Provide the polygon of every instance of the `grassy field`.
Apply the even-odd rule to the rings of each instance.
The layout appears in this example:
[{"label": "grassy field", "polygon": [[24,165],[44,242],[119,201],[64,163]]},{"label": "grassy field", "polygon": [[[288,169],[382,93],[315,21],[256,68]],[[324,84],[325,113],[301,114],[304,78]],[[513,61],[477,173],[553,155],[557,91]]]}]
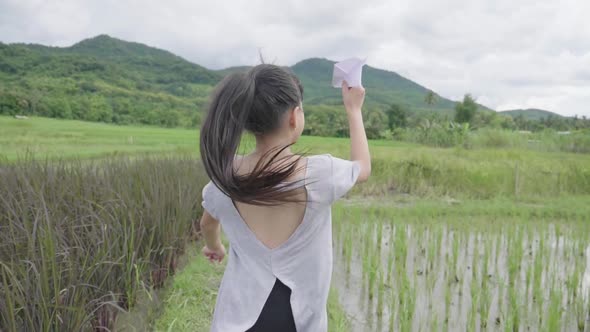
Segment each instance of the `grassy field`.
[{"label": "grassy field", "polygon": [[[370,141],[370,148],[373,161],[373,174],[368,184],[355,189],[354,193],[379,197],[397,193],[408,193],[414,195],[434,197],[448,196],[466,199],[487,199],[497,197],[528,199],[569,195],[590,194],[590,154],[579,154],[560,152],[544,152],[519,148],[491,149],[435,148],[406,143],[381,140]],[[186,129],[166,129],[147,127],[126,127],[83,122],[36,118],[25,120],[18,120],[0,116],[0,157],[10,162],[31,151],[37,158],[93,158],[117,155],[164,154],[198,156],[198,131]],[[349,140],[342,138],[308,137],[303,136],[295,146],[295,150],[313,153],[329,153],[346,159],[349,155]],[[246,151],[253,146],[251,139],[245,139],[240,151]]]},{"label": "grassy field", "polygon": [[153,127],[116,126],[99,123],[68,120],[70,121],[45,118],[31,118],[27,120],[18,120],[10,117],[0,116],[0,157],[12,161],[28,153],[32,153],[39,158],[72,158],[76,157],[89,158],[110,156],[120,154],[136,154],[140,153],[169,152],[196,153],[198,144],[198,134],[196,130],[174,129],[166,129]]},{"label": "grassy field", "polygon": [[[0,157],[9,161],[13,161],[29,152],[34,153],[37,158],[61,158],[68,159],[81,157],[87,158],[147,153],[180,153],[198,156],[199,149],[198,130],[194,129],[168,129],[156,127],[120,126],[91,122],[42,118],[32,118],[25,120],[18,120],[11,117],[0,116]],[[345,154],[348,147],[348,140],[339,138],[311,137],[304,136],[295,148],[301,150],[310,150],[314,152],[329,152],[337,154]],[[407,147],[416,145],[403,143],[395,143],[391,141],[372,141],[371,145],[375,153],[382,155],[388,154],[386,149],[392,146]],[[252,140],[246,140],[242,149],[246,149],[252,146]]]},{"label": "grassy field", "polygon": [[[373,173],[368,183],[355,187],[347,198],[334,207],[335,288],[330,297],[330,322],[334,331],[447,330],[588,330],[590,291],[590,204],[590,154],[545,151],[539,147],[469,148],[437,148],[394,141],[372,140],[370,146],[373,162]],[[0,176],[5,189],[15,187],[19,191],[5,191],[1,214],[6,242],[27,239],[29,247],[13,247],[29,259],[42,271],[56,250],[67,251],[71,236],[90,219],[92,224],[108,219],[108,236],[124,241],[131,236],[137,239],[133,246],[113,249],[98,243],[101,255],[90,260],[124,261],[123,268],[118,268],[121,278],[99,274],[94,281],[106,283],[113,291],[137,293],[144,287],[135,274],[155,275],[148,262],[170,267],[170,256],[158,254],[183,228],[168,229],[161,238],[146,243],[139,240],[167,230],[166,221],[152,216],[148,220],[140,207],[158,200],[149,213],[177,220],[185,227],[190,227],[192,217],[181,211],[190,210],[195,216],[200,213],[198,190],[184,184],[206,181],[202,173],[194,179],[188,170],[198,164],[198,130],[113,126],[94,123],[36,118],[25,120],[0,117],[0,157],[5,161]],[[198,254],[175,278],[166,297],[162,316],[156,322],[156,330],[197,330],[209,321],[221,268],[209,265]],[[9,274],[5,264],[0,285],[13,282],[23,290],[52,298],[58,297],[62,288],[51,288],[51,270],[37,277],[48,284],[42,289],[35,288],[35,283],[20,281],[28,274],[26,267],[14,265]],[[295,150],[349,157],[349,139],[302,136]],[[36,239],[27,235],[34,225],[30,221],[39,220],[52,237]],[[55,312],[62,313],[48,302],[42,302],[43,315],[32,315],[38,322],[50,317],[57,323]],[[77,166],[79,158],[102,160],[89,168],[109,172],[87,173]],[[63,165],[58,158],[77,167],[65,167],[57,179],[48,164]],[[22,305],[16,288],[11,292],[12,308]],[[37,158],[51,160],[40,165],[25,157],[28,150]],[[130,155],[141,163],[107,161]],[[120,224],[120,220],[144,220],[136,230],[133,223]],[[246,151],[253,146],[251,138],[246,138],[241,149]],[[126,174],[134,174],[138,187],[132,187]],[[178,200],[178,190],[183,198],[190,194],[198,201]],[[89,238],[97,238],[100,228],[91,228]],[[170,178],[166,169],[174,169],[179,179]],[[71,298],[71,303],[79,306],[85,298]],[[82,179],[90,175],[93,185],[87,187]],[[21,220],[17,211],[27,211],[28,219]],[[58,244],[56,248],[39,253],[38,249]],[[134,208],[128,215],[123,214],[126,204]],[[107,198],[118,192],[123,192],[113,202]],[[125,261],[131,251],[140,257]],[[58,231],[51,233],[52,225],[61,225]],[[59,285],[65,288],[69,279],[63,279]],[[36,309],[31,303],[24,302],[32,312]],[[111,293],[97,292],[96,297]],[[76,223],[65,223],[71,217]]]}]

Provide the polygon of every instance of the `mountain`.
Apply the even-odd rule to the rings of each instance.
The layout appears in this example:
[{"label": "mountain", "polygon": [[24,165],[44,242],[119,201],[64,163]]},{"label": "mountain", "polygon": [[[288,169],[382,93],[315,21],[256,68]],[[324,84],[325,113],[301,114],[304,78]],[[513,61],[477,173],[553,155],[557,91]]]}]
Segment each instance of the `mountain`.
[{"label": "mountain", "polygon": [[[386,108],[392,103],[397,103],[413,111],[424,110],[442,110],[449,111],[454,108],[455,102],[436,95],[436,102],[432,105],[427,105],[423,99],[430,90],[394,72],[378,69],[367,65],[363,69],[363,85],[367,90],[367,94],[365,104],[370,107]],[[322,58],[311,58],[299,62],[290,67],[300,80],[304,88],[304,104],[319,105],[341,105],[341,94],[340,90],[331,86],[333,66],[336,62]],[[228,67],[217,72],[223,75],[238,72],[243,72],[248,70],[251,66]]]},{"label": "mountain", "polygon": [[[198,124],[205,104],[212,88],[225,75],[232,72],[248,70],[248,66],[234,67],[221,70],[211,70],[188,61],[167,51],[139,43],[124,41],[104,34],[78,42],[70,47],[51,47],[34,44],[0,44],[0,114],[14,114],[18,113],[119,123],[139,123],[169,126]],[[456,102],[437,96],[434,105],[428,105],[423,101],[428,89],[393,72],[366,66],[363,71],[363,84],[367,89],[366,106],[375,109],[387,109],[391,103],[397,103],[414,112],[434,111],[450,114]],[[326,59],[313,58],[298,62],[291,67],[301,80],[305,90],[304,97],[305,103],[311,105],[341,105],[340,91],[330,86],[334,62]]]},{"label": "mountain", "polygon": [[190,62],[169,52],[137,43],[128,42],[105,35],[100,35],[63,48],[31,44],[0,44],[0,114],[24,113],[53,117],[120,123],[138,123],[168,126],[193,125],[200,121],[200,114],[197,110],[202,109],[214,84],[222,78],[221,74]]},{"label": "mountain", "polygon": [[[430,107],[423,99],[430,90],[394,72],[378,69],[366,65],[363,70],[363,85],[367,91],[366,102],[368,106],[387,107],[392,103],[400,104],[411,110],[424,110],[428,109],[441,110],[452,110],[456,102],[437,96],[437,102]],[[335,62],[325,59],[313,58],[301,61],[291,67],[303,83],[305,90],[305,102],[313,104],[341,104],[341,90],[331,87],[332,73]]]},{"label": "mountain", "polygon": [[539,120],[545,118],[552,117],[563,118],[563,116],[559,114],[545,110],[538,109],[534,109],[517,109],[511,110],[499,111],[499,113],[511,116],[513,118],[521,115],[528,120]]},{"label": "mountain", "polygon": [[128,42],[113,38],[106,35],[100,35],[96,37],[82,41],[70,47],[69,50],[72,53],[91,56],[96,58],[114,62],[127,67],[127,69],[137,72],[149,73],[150,79],[160,83],[187,82],[192,83],[214,84],[220,80],[220,75],[201,66],[189,62],[182,58],[167,51],[133,42]]}]

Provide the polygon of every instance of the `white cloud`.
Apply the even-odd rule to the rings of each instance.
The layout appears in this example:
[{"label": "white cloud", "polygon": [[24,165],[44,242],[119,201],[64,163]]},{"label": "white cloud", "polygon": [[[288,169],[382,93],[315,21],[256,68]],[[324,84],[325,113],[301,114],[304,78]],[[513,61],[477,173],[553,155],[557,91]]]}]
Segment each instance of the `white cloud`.
[{"label": "white cloud", "polygon": [[590,2],[582,0],[424,0],[420,1],[404,0],[393,1],[381,0],[265,1],[261,0],[213,2],[185,0],[158,1],[72,0],[0,0],[0,40],[4,42],[34,42],[52,45],[66,46],[88,37],[103,33],[169,50],[199,64],[212,68],[257,63],[259,47],[267,59],[280,64],[292,64],[307,57],[326,57],[336,60],[351,56],[368,56],[369,65],[395,71],[448,97],[459,97],[468,91],[492,108],[535,107],[569,115],[590,115],[590,21],[586,18],[590,10]]}]

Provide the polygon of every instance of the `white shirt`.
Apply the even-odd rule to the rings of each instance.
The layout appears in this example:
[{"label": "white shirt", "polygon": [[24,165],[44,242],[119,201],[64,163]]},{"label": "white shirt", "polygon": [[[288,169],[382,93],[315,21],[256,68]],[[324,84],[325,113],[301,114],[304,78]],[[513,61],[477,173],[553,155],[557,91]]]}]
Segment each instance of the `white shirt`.
[{"label": "white shirt", "polygon": [[326,154],[307,157],[305,184],[308,200],[302,221],[288,240],[276,248],[270,249],[259,240],[243,220],[231,199],[222,192],[210,181],[204,188],[202,205],[212,217],[219,221],[229,242],[228,262],[220,285],[211,328],[211,332],[244,332],[254,325],[260,314],[277,278],[291,289],[291,305],[297,331],[309,331],[318,332],[327,331],[327,316],[326,307],[332,272],[332,240],[331,207],[332,203],[349,191],[357,180],[360,170],[360,163],[338,158]]}]

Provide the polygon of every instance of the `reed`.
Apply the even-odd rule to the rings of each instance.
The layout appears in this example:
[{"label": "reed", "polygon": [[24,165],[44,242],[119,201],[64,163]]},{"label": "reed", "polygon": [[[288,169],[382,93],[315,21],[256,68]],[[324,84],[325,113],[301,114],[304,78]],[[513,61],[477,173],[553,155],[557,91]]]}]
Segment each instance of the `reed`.
[{"label": "reed", "polygon": [[128,158],[114,158],[100,161],[83,161],[54,162],[26,159],[0,168],[0,316],[0,327],[9,331],[76,331],[94,329],[111,329],[118,312],[132,307],[139,292],[150,287],[160,287],[167,276],[175,272],[178,257],[183,251],[193,231],[193,221],[201,214],[200,195],[206,179],[197,161],[185,158],[148,158],[132,160]]}]

